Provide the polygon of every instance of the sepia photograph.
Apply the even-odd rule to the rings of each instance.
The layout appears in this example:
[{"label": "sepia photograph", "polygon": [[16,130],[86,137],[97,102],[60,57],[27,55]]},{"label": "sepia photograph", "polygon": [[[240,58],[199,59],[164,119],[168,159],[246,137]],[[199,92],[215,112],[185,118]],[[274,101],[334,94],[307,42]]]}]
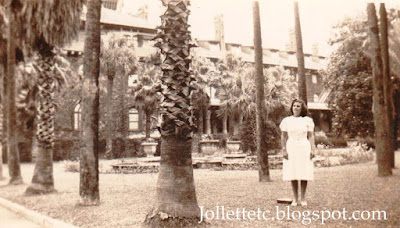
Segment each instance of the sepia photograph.
[{"label": "sepia photograph", "polygon": [[204,228],[247,227],[400,227],[400,0],[0,0],[0,228],[80,228],[193,227]]}]

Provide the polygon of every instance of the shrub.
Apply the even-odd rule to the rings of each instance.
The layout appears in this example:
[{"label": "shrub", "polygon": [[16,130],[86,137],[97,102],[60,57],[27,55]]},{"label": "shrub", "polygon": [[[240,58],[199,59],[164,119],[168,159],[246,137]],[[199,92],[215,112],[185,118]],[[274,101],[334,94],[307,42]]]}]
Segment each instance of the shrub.
[{"label": "shrub", "polygon": [[80,166],[79,161],[77,161],[65,160],[64,163],[64,168],[65,172],[79,172],[80,170]]},{"label": "shrub", "polygon": [[[240,134],[242,145],[241,145],[244,152],[250,151],[250,155],[256,153],[257,146],[256,123],[255,115],[253,115],[246,119],[243,123],[241,127],[241,134]],[[268,150],[275,150],[281,148],[280,141],[280,131],[276,123],[270,121],[266,121],[266,132],[267,138],[265,139]]]}]

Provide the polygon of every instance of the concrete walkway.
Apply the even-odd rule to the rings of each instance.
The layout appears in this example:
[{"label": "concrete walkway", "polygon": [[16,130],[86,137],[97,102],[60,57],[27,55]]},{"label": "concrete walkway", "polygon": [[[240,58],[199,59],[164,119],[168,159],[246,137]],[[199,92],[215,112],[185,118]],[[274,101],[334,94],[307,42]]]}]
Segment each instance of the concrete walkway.
[{"label": "concrete walkway", "polygon": [[0,227],[9,228],[39,228],[41,227],[37,224],[27,219],[20,215],[5,208],[0,206]]}]

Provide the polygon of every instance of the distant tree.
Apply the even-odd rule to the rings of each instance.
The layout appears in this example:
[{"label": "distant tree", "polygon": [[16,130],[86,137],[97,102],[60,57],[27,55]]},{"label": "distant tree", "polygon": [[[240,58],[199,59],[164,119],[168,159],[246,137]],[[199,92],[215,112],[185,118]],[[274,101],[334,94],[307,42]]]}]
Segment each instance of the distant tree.
[{"label": "distant tree", "polygon": [[[368,27],[364,13],[358,16],[351,18],[346,18],[333,28],[335,32],[329,42],[334,49],[329,59],[326,74],[326,86],[332,89],[328,99],[329,105],[332,109],[333,114],[332,125],[334,131],[338,134],[342,134],[351,137],[374,137],[374,127],[372,109],[372,88],[373,82],[372,78],[371,57],[371,53],[369,50],[370,42],[367,37]],[[390,51],[391,55],[390,62],[392,75],[396,75],[396,43],[397,37],[395,34],[400,28],[396,31],[396,21],[392,20],[396,17],[392,9],[388,15],[389,21],[393,21],[393,29],[390,30]],[[391,83],[396,89],[398,83],[394,78],[396,77],[391,77]]]},{"label": "distant tree", "polygon": [[137,64],[138,67],[136,72],[138,76],[138,80],[136,85],[132,88],[134,105],[137,109],[144,112],[145,116],[145,134],[146,140],[150,140],[151,126],[151,117],[158,109],[161,101],[161,97],[158,93],[160,85],[160,79],[162,72],[158,65],[160,61],[159,57],[156,53],[145,58],[143,62]]},{"label": "distant tree", "polygon": [[328,100],[333,112],[333,129],[338,134],[344,134],[350,137],[361,136],[359,137],[374,136],[374,130],[372,112],[372,70],[370,62],[371,60],[369,55],[365,50],[365,42],[367,39],[367,23],[360,17],[354,18],[347,18],[334,27],[336,34],[330,41],[331,45],[336,48],[332,53],[329,59],[326,75],[326,85],[332,89]]},{"label": "distant tree", "polygon": [[106,73],[107,79],[107,95],[106,104],[107,110],[106,119],[106,155],[112,155],[112,145],[113,127],[112,129],[113,117],[112,113],[113,99],[114,79],[117,72],[126,76],[133,72],[136,67],[136,57],[132,46],[128,45],[127,41],[123,38],[111,37],[107,44],[103,44],[101,51],[101,58],[100,62],[101,66],[101,70]]}]

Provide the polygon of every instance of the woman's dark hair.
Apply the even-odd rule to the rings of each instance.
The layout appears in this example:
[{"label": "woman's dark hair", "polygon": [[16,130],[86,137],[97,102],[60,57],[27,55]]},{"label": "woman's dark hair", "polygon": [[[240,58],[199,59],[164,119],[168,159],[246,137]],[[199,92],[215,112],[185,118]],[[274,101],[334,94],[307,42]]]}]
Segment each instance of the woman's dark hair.
[{"label": "woman's dark hair", "polygon": [[293,107],[294,103],[301,103],[301,109],[300,116],[304,117],[307,116],[308,112],[307,106],[306,105],[304,101],[299,99],[294,99],[291,104],[290,111],[292,115],[294,114],[293,111]]}]

